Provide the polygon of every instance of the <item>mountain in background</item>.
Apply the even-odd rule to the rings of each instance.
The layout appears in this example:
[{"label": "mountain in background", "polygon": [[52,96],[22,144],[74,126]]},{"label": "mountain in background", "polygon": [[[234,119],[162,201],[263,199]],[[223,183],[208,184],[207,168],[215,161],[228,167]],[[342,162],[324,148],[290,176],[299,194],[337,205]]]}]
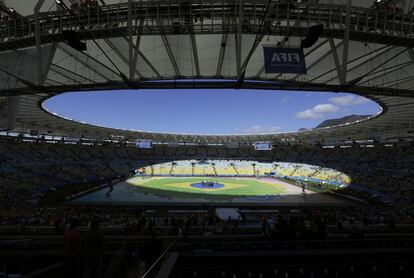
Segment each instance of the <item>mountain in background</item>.
[{"label": "mountain in background", "polygon": [[[329,119],[324,121],[315,127],[316,128],[321,128],[325,127],[338,125],[347,123],[348,122],[353,122],[364,119],[371,116],[372,115],[349,115],[341,118],[331,119]],[[304,128],[300,128],[299,131],[305,131],[310,129]]]},{"label": "mountain in background", "polygon": [[325,127],[338,125],[347,123],[348,122],[353,122],[364,119],[371,116],[372,115],[349,115],[344,117],[335,119],[329,119],[324,121],[315,127],[317,128],[321,128]]}]

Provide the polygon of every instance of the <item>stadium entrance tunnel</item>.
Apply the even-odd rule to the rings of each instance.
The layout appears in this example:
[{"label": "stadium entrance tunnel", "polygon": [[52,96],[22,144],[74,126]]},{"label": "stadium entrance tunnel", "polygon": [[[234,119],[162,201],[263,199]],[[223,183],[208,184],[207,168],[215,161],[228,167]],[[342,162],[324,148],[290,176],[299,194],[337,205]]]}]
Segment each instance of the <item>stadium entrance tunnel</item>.
[{"label": "stadium entrance tunnel", "polygon": [[[266,134],[293,132],[303,129],[311,129],[317,127],[326,120],[337,119],[352,115],[358,115],[350,118],[349,122],[362,121],[380,114],[382,107],[374,101],[354,94],[321,92],[266,90],[240,89],[143,89],[141,90],[126,90],[75,92],[68,92],[46,99],[42,104],[43,109],[55,116],[80,123],[122,130],[172,134],[215,135],[233,135]],[[343,124],[341,121],[327,121],[329,126]]]}]

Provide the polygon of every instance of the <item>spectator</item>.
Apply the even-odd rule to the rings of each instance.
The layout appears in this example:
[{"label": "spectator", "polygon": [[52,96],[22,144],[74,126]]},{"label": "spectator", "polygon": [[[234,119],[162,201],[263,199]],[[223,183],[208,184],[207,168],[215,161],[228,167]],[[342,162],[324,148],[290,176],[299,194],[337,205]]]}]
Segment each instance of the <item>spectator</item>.
[{"label": "spectator", "polygon": [[151,267],[160,255],[163,249],[163,243],[157,236],[157,231],[153,230],[151,233],[151,238],[143,244],[143,256],[145,264],[147,268]]},{"label": "spectator", "polygon": [[99,220],[95,219],[91,223],[90,231],[82,237],[82,251],[84,266],[84,278],[99,278],[103,277],[103,261],[105,253],[105,245],[104,236],[100,229],[100,224]]},{"label": "spectator", "polygon": [[78,226],[79,222],[77,218],[72,218],[70,222],[70,226],[64,233],[64,255],[66,262],[67,269],[66,273],[68,278],[71,277],[79,277],[79,266],[78,262],[80,250],[81,238],[80,234],[78,230]]}]

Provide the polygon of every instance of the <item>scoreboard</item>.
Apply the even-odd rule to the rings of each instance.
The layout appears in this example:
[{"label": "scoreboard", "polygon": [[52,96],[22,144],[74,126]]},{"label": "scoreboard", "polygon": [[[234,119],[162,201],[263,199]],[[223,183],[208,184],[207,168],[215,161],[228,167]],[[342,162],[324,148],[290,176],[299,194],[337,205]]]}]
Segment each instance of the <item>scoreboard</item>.
[{"label": "scoreboard", "polygon": [[272,144],[269,142],[257,142],[253,144],[255,150],[258,151],[265,151],[272,150]]},{"label": "scoreboard", "polygon": [[152,147],[152,141],[147,141],[140,140],[136,141],[136,147],[142,149],[151,149]]}]

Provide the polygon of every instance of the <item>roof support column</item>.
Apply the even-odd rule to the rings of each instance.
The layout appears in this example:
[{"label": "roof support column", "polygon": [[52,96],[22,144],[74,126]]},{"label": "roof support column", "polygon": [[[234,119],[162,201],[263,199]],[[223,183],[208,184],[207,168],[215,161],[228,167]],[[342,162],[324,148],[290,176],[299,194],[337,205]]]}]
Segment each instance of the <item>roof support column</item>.
[{"label": "roof support column", "polygon": [[174,70],[175,74],[175,78],[181,78],[181,74],[179,70],[179,68],[173,53],[167,37],[164,33],[164,31],[163,30],[161,36],[167,53],[170,59],[170,61]]},{"label": "roof support column", "polygon": [[228,34],[229,33],[224,33],[222,36],[221,44],[218,61],[216,75],[217,77],[221,76],[222,72],[222,70],[224,59],[227,44]]},{"label": "roof support column", "polygon": [[414,63],[414,52],[412,48],[409,48],[408,51],[409,55],[411,59],[411,62]]},{"label": "roof support column", "polygon": [[34,9],[35,25],[36,45],[37,65],[37,77],[38,85],[40,86],[42,85],[43,75],[43,70],[42,53],[41,40],[40,27],[39,12],[45,1],[46,0],[39,0]]},{"label": "roof support column", "polygon": [[342,61],[342,71],[341,76],[339,79],[344,82],[344,85],[347,81],[347,68],[348,58],[349,48],[350,28],[350,22],[351,12],[352,0],[347,0],[346,13],[345,23],[344,40],[343,54]]},{"label": "roof support column", "polygon": [[339,81],[341,85],[344,85],[345,81],[343,79],[343,74],[341,65],[339,59],[336,47],[333,39],[331,38],[329,38],[329,42],[335,65]]},{"label": "roof support column", "polygon": [[127,24],[128,30],[128,34],[129,54],[129,77],[130,81],[133,81],[135,76],[135,66],[133,63],[134,59],[134,55],[133,52],[134,48],[132,40],[132,0],[128,0],[128,19]]},{"label": "roof support column", "polygon": [[[140,51],[139,50],[141,37],[143,29],[144,19],[145,18],[141,16],[139,20],[138,32],[137,35],[135,45],[133,43],[133,60],[132,62],[134,69],[136,69],[137,65],[138,57]],[[138,20],[137,18],[135,26],[137,29]],[[132,79],[135,79],[135,74],[134,74]],[[139,71],[136,70],[134,70],[134,73]]]},{"label": "roof support column", "polygon": [[196,71],[196,76],[198,79],[201,75],[200,72],[199,59],[198,54],[197,43],[195,34],[194,29],[194,22],[193,15],[192,6],[190,3],[189,8],[189,13],[186,17],[186,23],[188,27],[190,34],[192,49],[193,56],[195,69]]},{"label": "roof support column", "polygon": [[197,79],[198,78],[201,76],[200,71],[199,61],[198,54],[197,45],[195,36],[194,31],[190,31],[193,32],[190,34],[191,38],[192,47],[193,53],[194,64],[195,66]]},{"label": "roof support column", "polygon": [[237,74],[237,78],[240,79],[241,73],[241,51],[242,39],[243,19],[243,0],[239,0],[239,5],[238,18],[239,22],[238,27],[238,35],[236,35],[236,60]]},{"label": "roof support column", "polygon": [[41,81],[39,85],[44,85],[47,79],[48,74],[51,67],[52,62],[56,52],[57,47],[57,43],[53,43],[52,47],[50,51],[49,56],[47,60],[47,62],[45,66],[45,69],[42,68],[42,72],[43,72]]}]

